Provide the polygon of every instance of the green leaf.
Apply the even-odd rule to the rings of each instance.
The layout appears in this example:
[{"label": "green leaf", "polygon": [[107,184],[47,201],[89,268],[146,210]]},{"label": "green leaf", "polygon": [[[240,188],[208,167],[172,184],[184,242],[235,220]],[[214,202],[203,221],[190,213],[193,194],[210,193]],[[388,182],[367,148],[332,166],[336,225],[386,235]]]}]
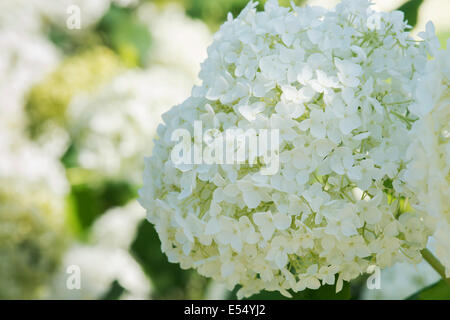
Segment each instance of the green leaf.
[{"label": "green leaf", "polygon": [[445,280],[441,280],[436,283],[430,286],[423,289],[409,297],[405,300],[450,300],[450,287],[446,282]]},{"label": "green leaf", "polygon": [[407,20],[409,25],[413,27],[417,24],[418,16],[418,12],[420,7],[423,2],[423,0],[409,0],[398,8],[397,10],[401,11],[405,14],[405,19]]}]

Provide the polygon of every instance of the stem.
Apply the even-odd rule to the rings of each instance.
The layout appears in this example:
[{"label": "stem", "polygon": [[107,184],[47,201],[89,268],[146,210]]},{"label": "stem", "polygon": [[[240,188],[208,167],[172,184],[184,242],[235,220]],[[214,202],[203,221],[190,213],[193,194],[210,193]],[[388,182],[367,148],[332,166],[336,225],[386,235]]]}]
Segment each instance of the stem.
[{"label": "stem", "polygon": [[450,287],[450,278],[446,277],[445,269],[444,267],[440,262],[429,250],[425,248],[421,252],[422,256],[445,281]]}]

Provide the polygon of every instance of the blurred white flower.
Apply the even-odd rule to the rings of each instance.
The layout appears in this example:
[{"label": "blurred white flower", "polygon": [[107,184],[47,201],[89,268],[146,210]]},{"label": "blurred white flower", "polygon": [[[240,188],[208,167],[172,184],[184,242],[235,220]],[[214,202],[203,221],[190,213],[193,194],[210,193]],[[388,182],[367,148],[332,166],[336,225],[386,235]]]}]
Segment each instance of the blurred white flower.
[{"label": "blurred white flower", "polygon": [[36,0],[32,1],[24,0],[16,0],[12,1],[1,1],[0,6],[0,30],[8,29],[12,29],[26,33],[40,33],[44,25],[44,22],[42,18],[43,12],[42,8],[45,3],[52,3],[54,5],[55,1]]},{"label": "blurred white flower", "polygon": [[435,51],[437,55],[427,62],[426,73],[422,76],[418,77],[415,94],[416,101],[410,110],[421,118],[414,123],[411,133],[412,143],[408,150],[408,158],[409,162],[404,176],[409,188],[417,195],[417,202],[413,203],[418,209],[428,212],[438,219],[436,235],[436,252],[438,257],[447,268],[447,275],[450,276],[450,49],[448,45],[446,50]]},{"label": "blurred white flower", "polygon": [[22,131],[7,126],[7,124],[2,127],[0,119],[0,180],[10,180],[15,182],[16,188],[23,189],[26,196],[26,189],[31,188],[44,189],[58,198],[66,195],[70,191],[63,167],[55,155],[44,150],[38,145],[30,141],[24,136]]},{"label": "blurred white flower", "polygon": [[[26,95],[31,86],[39,81],[59,63],[59,54],[56,48],[41,34],[34,30],[20,29],[17,25],[17,21],[13,23],[9,22],[6,26],[0,26],[0,46],[2,49],[0,52],[0,95],[3,99],[0,103],[0,117],[4,118],[8,117],[9,121],[14,123],[18,126],[24,126],[24,105]],[[3,17],[0,13],[0,24]]]},{"label": "blurred white flower", "polygon": [[[134,259],[126,250],[119,248],[112,248],[108,246],[96,245],[75,245],[66,252],[58,275],[53,278],[52,285],[52,289],[49,295],[49,299],[67,299],[71,300],[86,299],[98,299],[104,297],[110,290],[114,281],[117,281],[121,287],[125,290],[119,299],[148,299],[150,292],[150,285],[148,279],[137,262]],[[67,288],[67,280],[70,275],[66,271],[71,266],[77,266],[80,273],[80,289]]]},{"label": "blurred white flower", "polygon": [[[200,72],[202,85],[194,88],[190,98],[163,115],[164,124],[160,126],[152,157],[147,160],[140,202],[147,209],[149,221],[154,224],[162,242],[162,249],[172,262],[179,262],[182,268],[195,268],[201,274],[227,284],[229,290],[237,284],[243,285],[238,296],[249,296],[263,289],[289,294],[288,290],[297,291],[337,282],[337,289],[366,271],[370,263],[382,268],[404,261],[416,263],[421,261],[420,250],[425,247],[432,228],[431,219],[422,211],[400,212],[400,200],[403,183],[399,176],[402,170],[409,141],[408,131],[413,120],[408,117],[415,77],[423,68],[427,60],[427,42],[411,42],[401,13],[376,13],[370,9],[368,0],[343,0],[333,11],[315,7],[279,7],[277,1],[268,0],[264,12],[257,12],[252,1],[235,20],[230,15],[216,35]],[[237,164],[178,166],[171,161],[170,154],[176,142],[171,140],[172,133],[181,127],[193,132],[194,120],[203,120],[203,130],[280,128],[280,171],[271,176],[262,176],[257,167]],[[376,28],[370,22],[375,14]],[[360,190],[360,196],[355,198],[356,190]]]},{"label": "blurred white flower", "polygon": [[64,248],[66,235],[64,231],[65,222],[64,207],[64,198],[67,194],[69,188],[61,165],[56,158],[25,138],[22,131],[12,126],[7,121],[11,119],[0,118],[0,289],[0,299],[33,299],[42,297],[46,288],[46,283],[57,269]]},{"label": "blurred white flower", "polygon": [[108,177],[117,178],[122,178],[128,181],[137,182],[141,179],[141,172],[144,157],[148,155],[162,113],[169,109],[171,105],[179,103],[188,96],[193,83],[193,79],[166,67],[156,66],[144,71],[128,71],[118,76],[95,92],[79,95],[74,99],[69,107],[69,125],[78,153],[78,160],[81,167],[95,171]]},{"label": "blurred white flower", "polygon": [[80,26],[82,31],[83,30],[93,27],[104,15],[108,10],[112,4],[122,7],[126,7],[137,4],[140,0],[97,0],[93,1],[89,0],[59,0],[55,1],[41,0],[36,0],[39,6],[42,14],[48,18],[53,23],[65,29],[67,20],[73,12],[69,10],[71,7],[76,6],[79,10],[81,22]]},{"label": "blurred white flower", "polygon": [[98,0],[94,1],[84,0],[72,0],[44,1],[41,0],[41,9],[43,14],[53,23],[63,28],[66,28],[66,21],[72,13],[69,9],[74,6],[80,9],[80,24],[81,30],[88,28],[93,25],[105,14],[113,0]]},{"label": "blurred white flower", "polygon": [[405,263],[399,263],[391,267],[385,269],[381,271],[380,289],[371,289],[365,288],[362,294],[362,299],[371,300],[402,300],[407,298],[424,288],[438,281],[440,277],[438,273],[426,262],[424,261],[416,265]]},{"label": "blurred white flower", "polygon": [[207,54],[206,50],[212,39],[211,35],[207,26],[201,20],[194,20],[186,16],[182,7],[175,4],[171,4],[164,7],[164,9],[159,9],[153,4],[147,3],[140,6],[138,13],[140,20],[148,26],[152,36],[152,49],[149,54],[149,65],[153,63],[179,67],[183,71],[196,78],[200,69],[200,64],[206,58]]},{"label": "blurred white flower", "polygon": [[92,227],[91,236],[94,243],[100,244],[106,247],[121,248],[125,250],[130,246],[136,235],[137,224],[145,218],[145,213],[144,211],[137,201],[133,201],[123,207],[117,207],[109,210],[102,215],[95,223]]},{"label": "blurred white flower", "polygon": [[[128,251],[137,231],[138,224],[146,215],[135,200],[123,207],[118,207],[110,209],[97,219],[91,229],[89,242],[84,244],[76,243],[65,253],[64,258],[58,273],[53,279],[50,297],[57,299],[99,299],[109,292],[114,281],[118,282],[125,291],[119,298],[124,299],[148,299],[150,292],[150,283],[139,264]],[[80,282],[81,288],[72,290],[66,286],[66,281],[69,276],[67,268],[73,265],[79,267],[81,274]]]}]

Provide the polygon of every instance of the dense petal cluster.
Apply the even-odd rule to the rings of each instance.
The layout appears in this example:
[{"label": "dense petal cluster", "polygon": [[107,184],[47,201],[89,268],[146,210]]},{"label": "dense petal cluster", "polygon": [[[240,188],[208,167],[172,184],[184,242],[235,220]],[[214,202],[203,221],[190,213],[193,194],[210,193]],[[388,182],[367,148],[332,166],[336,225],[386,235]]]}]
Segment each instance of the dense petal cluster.
[{"label": "dense petal cluster", "polygon": [[[330,11],[317,7],[279,7],[276,1],[267,1],[263,12],[256,12],[255,3],[250,3],[235,20],[231,16],[215,36],[200,74],[202,85],[194,88],[191,98],[163,115],[164,124],[159,127],[153,155],[146,163],[141,200],[162,241],[162,248],[171,262],[179,262],[182,268],[195,268],[201,274],[226,283],[230,289],[237,284],[243,285],[238,296],[247,296],[262,290],[279,290],[282,294],[337,282],[337,287],[365,272],[371,264],[383,268],[402,261],[420,262],[420,249],[426,246],[432,223],[422,211],[411,212],[399,193],[404,187],[399,175],[405,165],[403,161],[409,142],[408,132],[413,121],[408,110],[413,98],[411,94],[416,70],[422,70],[427,60],[427,42],[417,43],[410,38],[401,12],[383,13],[371,11],[367,0],[346,0]],[[170,138],[176,129],[183,128],[193,133],[194,120],[202,120],[203,130],[213,129],[219,132],[234,128],[278,130],[280,167],[276,175],[263,176],[259,169],[265,158],[259,157],[256,165],[251,166],[247,153],[245,164],[174,164],[170,156],[176,142]],[[213,138],[203,141],[203,145],[215,143]]]},{"label": "dense petal cluster", "polygon": [[447,273],[450,277],[450,50],[448,46],[446,50],[436,51],[435,57],[427,63],[425,74],[417,80],[416,97],[416,103],[409,109],[421,118],[412,126],[411,137],[412,143],[408,150],[408,157],[409,161],[405,175],[409,187],[418,197],[417,209],[429,212],[438,219],[436,234],[436,253],[447,268]]},{"label": "dense petal cluster", "polygon": [[143,168],[142,158],[152,149],[150,144],[156,133],[157,124],[161,121],[161,116],[171,105],[179,103],[188,96],[194,79],[169,68],[156,66],[145,71],[130,71],[119,75],[102,87],[90,94],[81,94],[74,99],[69,107],[69,122],[77,153],[78,164],[83,168],[95,171],[108,178],[123,178],[133,182],[140,181],[140,172],[139,168]]}]

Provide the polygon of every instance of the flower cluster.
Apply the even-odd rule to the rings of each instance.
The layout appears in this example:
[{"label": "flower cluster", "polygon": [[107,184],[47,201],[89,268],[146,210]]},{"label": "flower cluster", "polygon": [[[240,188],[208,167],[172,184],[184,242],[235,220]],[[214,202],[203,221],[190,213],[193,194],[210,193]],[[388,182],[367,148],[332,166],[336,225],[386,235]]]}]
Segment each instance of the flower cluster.
[{"label": "flower cluster", "polygon": [[408,187],[418,196],[416,207],[429,213],[439,219],[435,236],[437,241],[436,246],[436,253],[447,269],[447,275],[450,276],[450,50],[448,46],[446,50],[437,50],[432,60],[428,61],[425,74],[418,78],[415,94],[416,101],[410,109],[415,114],[421,118],[413,126],[411,132],[411,144],[408,150],[408,157],[409,161],[405,174]]},{"label": "flower cluster", "polygon": [[143,168],[142,158],[147,154],[151,141],[155,135],[157,126],[161,119],[161,114],[165,112],[171,105],[179,103],[188,96],[192,85],[193,79],[170,68],[156,66],[144,71],[129,71],[119,75],[97,90],[89,94],[81,94],[74,98],[69,107],[70,130],[76,147],[78,164],[83,168],[94,171],[108,178],[121,178],[133,182],[140,181],[140,172],[139,168]]},{"label": "flower cluster", "polygon": [[[240,283],[239,297],[248,296],[262,290],[277,290],[284,294],[337,282],[338,291],[344,282],[354,279],[373,265],[383,268],[402,261],[417,262],[421,261],[420,250],[425,247],[432,228],[432,219],[420,210],[412,212],[400,193],[405,184],[399,176],[405,166],[404,160],[409,141],[408,132],[414,120],[408,110],[413,98],[411,93],[418,70],[422,70],[427,60],[427,41],[419,43],[410,38],[401,12],[384,13],[371,11],[368,0],[343,0],[333,11],[315,7],[280,7],[276,1],[267,1],[263,12],[258,12],[252,1],[235,20],[230,16],[215,36],[200,73],[202,85],[194,88],[190,98],[163,115],[164,124],[160,126],[152,157],[147,159],[140,202],[148,211],[148,220],[154,224],[162,242],[162,248],[171,262],[179,262],[182,268],[195,268],[201,274],[226,283],[229,289]],[[193,132],[193,120],[201,120],[204,128],[222,131],[230,128],[253,129],[278,129],[280,138],[279,148],[280,170],[273,176],[263,176],[258,165],[251,166],[247,154],[246,163],[231,165],[214,164],[176,165],[169,158],[175,142],[171,140],[172,132],[180,127]],[[259,157],[257,163],[263,163],[265,158]]]}]

